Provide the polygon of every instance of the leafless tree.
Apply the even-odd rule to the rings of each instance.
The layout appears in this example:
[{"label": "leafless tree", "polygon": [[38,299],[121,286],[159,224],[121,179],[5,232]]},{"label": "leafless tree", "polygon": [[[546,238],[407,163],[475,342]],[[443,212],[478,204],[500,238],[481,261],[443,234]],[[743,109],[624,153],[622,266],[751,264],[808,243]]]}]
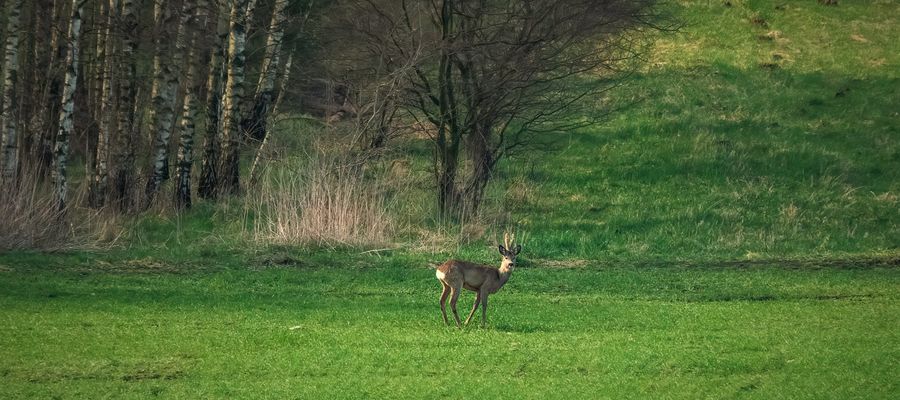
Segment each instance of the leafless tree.
[{"label": "leafless tree", "polygon": [[498,161],[512,151],[535,148],[546,135],[594,122],[599,98],[635,66],[640,57],[646,31],[665,28],[654,0],[347,0],[333,19],[332,26],[350,33],[351,37],[338,42],[364,52],[366,59],[346,59],[348,68],[395,80],[398,72],[411,69],[411,73],[403,73],[397,101],[407,121],[429,135],[434,144],[433,168],[439,208],[444,216],[462,216],[476,213]]}]

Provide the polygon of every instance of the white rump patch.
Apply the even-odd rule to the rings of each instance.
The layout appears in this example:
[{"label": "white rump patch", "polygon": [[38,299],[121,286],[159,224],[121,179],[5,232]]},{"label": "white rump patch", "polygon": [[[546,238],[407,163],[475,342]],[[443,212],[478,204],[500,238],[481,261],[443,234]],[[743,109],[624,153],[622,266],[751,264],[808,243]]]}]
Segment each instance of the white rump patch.
[{"label": "white rump patch", "polygon": [[445,276],[445,274],[439,270],[436,270],[436,275],[437,279],[442,280],[444,280]]}]

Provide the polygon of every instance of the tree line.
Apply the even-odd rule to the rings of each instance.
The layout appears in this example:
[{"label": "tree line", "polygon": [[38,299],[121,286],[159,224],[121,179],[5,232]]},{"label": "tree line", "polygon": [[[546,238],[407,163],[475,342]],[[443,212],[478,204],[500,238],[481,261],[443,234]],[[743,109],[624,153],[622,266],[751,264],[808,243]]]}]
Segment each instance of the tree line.
[{"label": "tree line", "polygon": [[[438,209],[449,216],[476,212],[499,161],[513,152],[538,150],[557,132],[597,122],[602,97],[638,64],[647,31],[669,29],[655,0],[344,0],[318,3],[311,0],[3,0],[3,77],[0,104],[0,181],[11,191],[24,179],[48,181],[60,210],[69,206],[69,168],[75,153],[87,161],[88,206],[134,212],[151,206],[170,178],[175,208],[190,207],[195,196],[211,200],[242,192],[241,151],[267,142],[274,110],[295,80],[290,78],[296,57],[303,57],[303,68],[343,87],[347,127],[361,133],[360,148],[377,149],[390,145],[392,138],[411,132],[423,133],[433,144],[432,170]],[[251,178],[260,160],[252,161]],[[291,112],[305,112],[295,105]]]},{"label": "tree line", "polygon": [[[258,1],[176,0],[13,0],[5,3],[2,114],[2,177],[5,185],[13,188],[25,173],[49,178],[61,209],[68,205],[68,169],[74,144],[88,149],[80,154],[92,158],[86,175],[90,180],[88,203],[93,207],[114,206],[126,212],[146,208],[155,200],[163,182],[173,176],[176,207],[190,207],[193,193],[207,199],[239,191],[240,184],[237,152],[245,132],[264,132],[273,105],[276,77],[289,74],[291,51],[283,45],[288,22],[296,22],[297,10],[309,6],[309,1],[289,9],[289,0]],[[254,31],[266,37],[256,85],[245,82],[247,35],[255,16],[265,13],[269,24]],[[202,136],[200,171],[193,171],[195,136]]]}]

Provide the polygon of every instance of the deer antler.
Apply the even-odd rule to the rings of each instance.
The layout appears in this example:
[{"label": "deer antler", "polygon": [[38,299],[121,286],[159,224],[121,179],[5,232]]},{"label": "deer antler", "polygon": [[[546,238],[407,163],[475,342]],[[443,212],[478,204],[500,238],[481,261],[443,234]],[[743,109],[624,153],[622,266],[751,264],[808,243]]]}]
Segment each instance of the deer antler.
[{"label": "deer antler", "polygon": [[511,249],[514,242],[514,234],[512,234],[508,232],[504,232],[504,247],[507,249]]}]

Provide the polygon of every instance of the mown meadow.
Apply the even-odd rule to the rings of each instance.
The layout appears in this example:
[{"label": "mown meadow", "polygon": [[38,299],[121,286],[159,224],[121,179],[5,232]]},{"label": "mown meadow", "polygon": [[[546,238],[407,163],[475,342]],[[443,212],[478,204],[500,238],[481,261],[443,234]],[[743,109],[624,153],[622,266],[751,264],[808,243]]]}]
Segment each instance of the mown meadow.
[{"label": "mown meadow", "polygon": [[[225,205],[201,203],[185,214],[151,213],[122,222],[124,228],[105,243],[49,252],[17,251],[0,254],[0,398],[716,398],[896,398],[900,390],[896,373],[900,358],[900,156],[900,3],[843,1],[828,7],[816,1],[696,1],[674,2],[673,11],[684,23],[678,33],[661,35],[648,55],[646,66],[604,100],[618,109],[601,125],[561,134],[538,150],[518,153],[500,166],[481,219],[466,227],[447,227],[434,220],[428,169],[429,142],[401,137],[394,175],[406,185],[386,201],[395,224],[394,240],[370,246],[268,244],[254,235],[254,210],[235,202]],[[430,266],[451,257],[498,264],[495,241],[503,228],[514,228],[524,249],[509,284],[491,298],[488,328],[443,326],[438,305],[440,287]],[[290,129],[309,131],[308,125],[287,125],[281,145],[303,144]],[[459,311],[466,314],[474,296],[465,292]]]}]

